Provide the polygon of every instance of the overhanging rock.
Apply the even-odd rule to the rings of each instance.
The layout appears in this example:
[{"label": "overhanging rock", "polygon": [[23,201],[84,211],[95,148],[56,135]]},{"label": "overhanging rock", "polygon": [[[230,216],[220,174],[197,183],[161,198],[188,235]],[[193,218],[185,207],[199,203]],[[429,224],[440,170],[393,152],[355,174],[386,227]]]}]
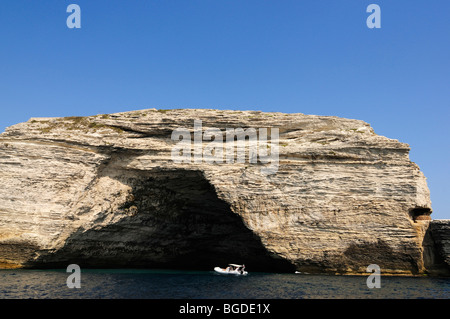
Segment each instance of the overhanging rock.
[{"label": "overhanging rock", "polygon": [[[248,111],[192,110],[150,110],[87,117],[35,118],[8,128],[0,137],[0,266],[4,268],[25,267],[52,267],[76,263],[83,267],[159,267],[209,269],[213,266],[230,262],[245,263],[248,269],[326,273],[363,274],[369,264],[378,264],[384,274],[419,274],[428,272],[423,258],[425,233],[430,222],[431,206],[426,180],[418,166],[409,160],[407,144],[375,134],[370,125],[362,121],[333,117]],[[279,131],[277,171],[272,174],[263,174],[261,161],[251,162],[249,155],[241,163],[174,162],[172,151],[178,141],[171,138],[175,129],[184,128],[195,137],[194,120],[202,121],[202,133],[211,128],[225,133],[227,128],[275,129]],[[224,149],[235,141],[224,138],[220,142]],[[210,140],[205,138],[203,146],[208,147]],[[276,146],[273,140],[266,149]]]}]

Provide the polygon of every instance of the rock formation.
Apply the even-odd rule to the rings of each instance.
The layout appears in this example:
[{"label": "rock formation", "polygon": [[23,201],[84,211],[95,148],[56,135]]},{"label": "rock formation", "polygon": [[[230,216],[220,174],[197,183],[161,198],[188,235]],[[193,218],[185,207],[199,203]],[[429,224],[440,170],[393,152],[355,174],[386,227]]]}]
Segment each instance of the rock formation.
[{"label": "rock formation", "polygon": [[442,276],[450,275],[450,220],[432,220],[430,223],[425,236],[423,244],[424,248],[424,261],[426,269],[431,273],[437,275],[444,275]]},{"label": "rock formation", "polygon": [[[244,263],[249,271],[297,271],[313,273],[365,274],[368,264],[378,264],[383,274],[422,274],[428,271],[423,245],[430,221],[431,205],[426,180],[418,166],[409,160],[407,144],[375,134],[370,125],[362,121],[334,117],[249,111],[187,110],[148,110],[87,117],[35,118],[8,128],[0,138],[0,267],[65,267],[73,262],[83,267],[155,267],[208,269],[230,263]],[[276,174],[262,174],[263,163],[208,163],[204,162],[174,163],[171,153],[177,142],[171,138],[173,130],[182,127],[194,134],[194,120],[202,120],[203,129],[260,128],[279,129],[279,164]],[[223,139],[224,146],[237,142]]]}]

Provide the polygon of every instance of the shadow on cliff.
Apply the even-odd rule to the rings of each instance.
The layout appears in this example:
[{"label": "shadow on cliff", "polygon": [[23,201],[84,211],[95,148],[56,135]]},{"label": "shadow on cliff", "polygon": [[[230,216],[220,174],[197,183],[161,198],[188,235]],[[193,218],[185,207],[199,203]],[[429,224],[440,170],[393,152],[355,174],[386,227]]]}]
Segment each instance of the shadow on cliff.
[{"label": "shadow on cliff", "polygon": [[450,264],[448,258],[446,263],[446,256],[447,256],[444,245],[443,243],[450,238],[448,231],[438,223],[431,222],[428,227],[425,234],[422,245],[424,249],[423,250],[423,258],[425,267],[428,273],[432,275],[439,276],[450,276]]},{"label": "shadow on cliff", "polygon": [[44,254],[33,266],[38,267],[65,267],[72,262],[86,268],[154,268],[211,270],[216,266],[224,267],[229,263],[245,264],[248,271],[292,272],[296,269],[291,263],[268,252],[261,242],[260,238],[245,226],[241,217],[232,211],[226,202],[218,198],[215,190],[200,171],[186,170],[172,170],[154,169],[149,171],[104,169],[102,174],[118,180],[132,189],[126,201],[117,213],[126,214],[119,222],[97,229],[80,230],[70,236],[63,248],[51,254]]},{"label": "shadow on cliff", "polygon": [[411,272],[416,275],[419,271],[419,267],[416,260],[421,258],[418,256],[413,257],[415,252],[414,247],[402,247],[406,251],[410,251],[410,253],[404,254],[400,254],[392,249],[385,241],[378,239],[378,242],[366,242],[352,243],[344,252],[342,260],[343,268],[358,269],[365,268],[371,264],[376,264],[385,270],[390,269],[399,269]]}]

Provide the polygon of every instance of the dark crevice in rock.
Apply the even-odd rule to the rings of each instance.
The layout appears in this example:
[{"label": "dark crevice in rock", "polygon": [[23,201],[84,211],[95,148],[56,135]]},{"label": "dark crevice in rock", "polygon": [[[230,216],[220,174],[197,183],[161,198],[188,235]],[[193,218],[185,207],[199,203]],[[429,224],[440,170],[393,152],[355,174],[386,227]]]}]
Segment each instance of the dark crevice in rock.
[{"label": "dark crevice in rock", "polygon": [[164,128],[154,128],[154,127],[143,130],[140,130],[135,127],[133,127],[122,125],[116,124],[118,125],[109,124],[110,127],[115,127],[113,128],[119,129],[125,132],[134,134],[138,134],[140,136],[130,138],[138,138],[157,137],[170,138],[173,130],[172,129]]},{"label": "dark crevice in rock", "polygon": [[430,208],[422,207],[416,207],[412,209],[410,209],[409,214],[410,218],[414,220],[414,221],[421,220],[431,220],[430,214],[432,212]]},{"label": "dark crevice in rock", "polygon": [[211,270],[216,266],[224,266],[229,263],[245,264],[248,271],[294,272],[294,266],[289,262],[268,252],[261,242],[260,238],[244,225],[242,218],[231,210],[229,205],[218,197],[213,187],[200,171],[184,170],[164,170],[138,171],[105,169],[103,173],[130,186],[132,190],[121,207],[119,213],[127,215],[118,222],[99,229],[80,230],[70,236],[62,249],[51,254],[44,254],[34,263],[33,267],[49,267],[64,266],[73,263],[90,268],[161,268]]}]

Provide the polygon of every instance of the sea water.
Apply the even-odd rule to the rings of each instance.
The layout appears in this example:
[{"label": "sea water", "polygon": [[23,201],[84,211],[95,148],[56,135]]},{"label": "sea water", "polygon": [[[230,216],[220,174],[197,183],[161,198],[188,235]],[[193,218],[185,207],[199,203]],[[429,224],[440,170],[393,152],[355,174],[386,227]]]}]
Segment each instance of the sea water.
[{"label": "sea water", "polygon": [[59,270],[0,270],[0,299],[7,299],[119,299],[281,299],[323,299],[352,298],[415,299],[419,298],[432,299],[450,299],[450,278],[412,277],[401,277],[381,276],[381,287],[369,289],[366,282],[367,277],[361,276],[308,275],[298,274],[260,273],[254,272],[244,276],[218,274],[213,271],[137,270],[124,269],[106,270],[81,270],[81,288],[68,288],[67,279],[70,274],[64,269]]}]

